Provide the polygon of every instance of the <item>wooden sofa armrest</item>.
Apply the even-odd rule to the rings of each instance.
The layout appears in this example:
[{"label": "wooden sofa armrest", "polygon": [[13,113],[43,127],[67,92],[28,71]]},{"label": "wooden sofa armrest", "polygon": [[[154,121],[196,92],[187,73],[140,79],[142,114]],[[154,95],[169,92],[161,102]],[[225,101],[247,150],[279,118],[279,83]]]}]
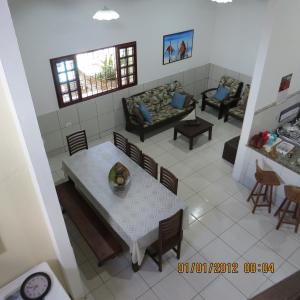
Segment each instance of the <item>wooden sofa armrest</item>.
[{"label": "wooden sofa armrest", "polygon": [[184,91],[182,91],[181,94],[188,96],[192,97],[191,98],[191,102],[189,106],[193,106],[193,108],[195,108],[197,103],[199,103],[198,100],[197,100],[193,97],[195,96]]},{"label": "wooden sofa armrest", "polygon": [[210,88],[212,89],[205,90],[205,91],[201,93],[203,99],[204,99],[208,98],[207,93],[213,91],[217,90],[217,88]]},{"label": "wooden sofa armrest", "polygon": [[[139,125],[142,127],[143,127],[144,123],[141,123],[140,121],[135,115],[128,113],[129,115],[129,119],[130,121],[133,120]],[[132,125],[137,125],[135,124],[134,124]]]},{"label": "wooden sofa armrest", "polygon": [[224,102],[224,106],[226,107],[226,109],[230,110],[229,109],[234,107],[237,106],[237,105],[241,98],[239,97],[229,97],[226,101],[226,105]]},{"label": "wooden sofa armrest", "polygon": [[[130,113],[128,109],[127,104],[126,98],[122,98],[123,110],[125,115],[126,123],[126,128],[135,127],[139,126],[138,127],[142,128],[145,126],[143,126],[144,124],[139,121],[134,115]],[[133,119],[135,123],[132,122]]]},{"label": "wooden sofa armrest", "polygon": [[194,107],[192,108],[196,108],[196,104],[200,103],[199,102],[198,100],[193,97],[192,99],[192,103],[190,104]]}]

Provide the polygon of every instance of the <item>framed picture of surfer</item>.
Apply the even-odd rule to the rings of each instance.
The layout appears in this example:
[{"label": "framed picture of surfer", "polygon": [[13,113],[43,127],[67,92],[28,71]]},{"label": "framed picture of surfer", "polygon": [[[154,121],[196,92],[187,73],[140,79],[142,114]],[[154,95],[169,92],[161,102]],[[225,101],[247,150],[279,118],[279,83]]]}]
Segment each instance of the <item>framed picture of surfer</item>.
[{"label": "framed picture of surfer", "polygon": [[194,30],[190,30],[186,31],[172,34],[166,35],[163,36],[163,63],[164,65],[185,59],[192,57],[193,42]]}]

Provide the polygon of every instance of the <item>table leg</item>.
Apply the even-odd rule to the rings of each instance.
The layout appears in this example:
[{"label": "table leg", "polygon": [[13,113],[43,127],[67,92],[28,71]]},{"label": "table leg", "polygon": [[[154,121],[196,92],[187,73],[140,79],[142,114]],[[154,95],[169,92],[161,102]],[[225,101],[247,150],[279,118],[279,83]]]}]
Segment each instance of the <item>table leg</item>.
[{"label": "table leg", "polygon": [[173,139],[176,140],[177,138],[177,131],[178,130],[174,129],[174,135]]},{"label": "table leg", "polygon": [[212,138],[212,128],[213,127],[209,128],[209,134],[208,139],[211,140]]},{"label": "table leg", "polygon": [[189,149],[192,150],[193,148],[193,137],[190,137],[189,140]]},{"label": "table leg", "polygon": [[134,272],[138,272],[140,267],[138,264],[139,263],[132,263],[132,269]]}]

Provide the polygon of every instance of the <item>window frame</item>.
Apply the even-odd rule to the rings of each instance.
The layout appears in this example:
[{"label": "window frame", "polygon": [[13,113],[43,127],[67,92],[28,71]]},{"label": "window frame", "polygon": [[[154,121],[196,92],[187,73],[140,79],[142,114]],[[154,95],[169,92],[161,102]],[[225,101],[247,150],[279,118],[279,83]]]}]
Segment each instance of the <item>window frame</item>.
[{"label": "window frame", "polygon": [[[91,50],[85,51],[79,53],[67,55],[55,58],[50,59],[50,62],[54,85],[58,102],[59,108],[67,107],[71,105],[89,100],[103,95],[111,93],[134,86],[138,84],[137,61],[136,41],[130,42],[119,44],[112,46],[99,48]],[[82,98],[82,94],[78,69],[76,55],[83,54],[100,50],[106,49],[108,48],[115,48],[116,69],[117,75],[117,81],[118,87],[102,92]],[[75,79],[66,81],[69,91],[66,93],[61,93],[61,84],[62,84],[59,80],[59,73],[57,70],[56,64],[60,62],[64,62],[67,60],[73,60],[74,65]],[[124,48],[128,48],[129,47],[133,47],[134,55],[126,55],[126,58],[130,57],[134,57],[134,62],[131,66],[126,66],[127,71],[127,75],[123,76],[121,74],[121,59],[119,51]],[[71,99],[70,81],[76,81],[77,85],[78,99],[74,100]],[[134,80],[131,84],[128,81],[126,85],[122,85],[122,78],[127,77],[127,81],[130,75],[134,75]],[[70,102],[65,103],[63,100],[63,95],[69,93]],[[128,75],[128,67],[134,66],[133,74]]]}]

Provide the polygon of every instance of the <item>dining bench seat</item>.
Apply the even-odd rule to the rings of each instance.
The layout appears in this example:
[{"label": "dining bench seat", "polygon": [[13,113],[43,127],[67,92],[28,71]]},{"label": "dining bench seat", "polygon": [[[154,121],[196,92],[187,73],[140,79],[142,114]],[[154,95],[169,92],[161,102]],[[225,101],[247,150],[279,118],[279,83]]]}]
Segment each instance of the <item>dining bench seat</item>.
[{"label": "dining bench seat", "polygon": [[76,226],[83,237],[96,256],[100,265],[105,261],[118,255],[123,250],[120,242],[103,221],[90,206],[76,189],[72,181],[69,181],[56,186],[57,194],[62,208]]}]

